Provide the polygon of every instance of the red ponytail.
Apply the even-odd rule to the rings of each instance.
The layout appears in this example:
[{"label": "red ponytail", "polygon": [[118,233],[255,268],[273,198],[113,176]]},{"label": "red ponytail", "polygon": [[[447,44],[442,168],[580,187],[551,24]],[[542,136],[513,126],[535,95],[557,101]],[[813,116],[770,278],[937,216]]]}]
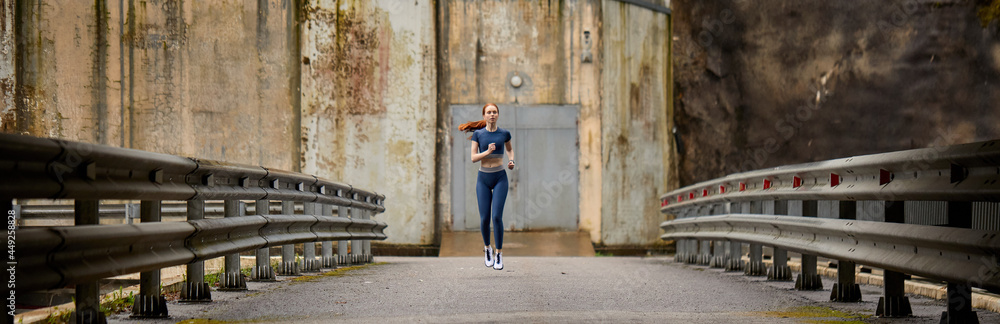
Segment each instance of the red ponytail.
[{"label": "red ponytail", "polygon": [[480,129],[485,128],[487,124],[485,120],[479,120],[481,121],[476,121],[464,123],[457,128],[461,131],[470,132]]},{"label": "red ponytail", "polygon": [[[474,121],[461,124],[458,128],[461,131],[470,132],[487,127],[487,122],[484,120],[480,120],[478,121]],[[485,109],[490,106],[496,107],[499,114],[499,108],[496,104],[492,103],[488,103],[482,107],[482,114],[485,115]]]}]

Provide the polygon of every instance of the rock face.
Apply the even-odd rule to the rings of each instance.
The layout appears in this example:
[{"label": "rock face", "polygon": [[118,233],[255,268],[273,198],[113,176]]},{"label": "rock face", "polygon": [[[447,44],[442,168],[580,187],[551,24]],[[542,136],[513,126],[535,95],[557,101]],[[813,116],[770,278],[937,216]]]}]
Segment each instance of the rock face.
[{"label": "rock face", "polygon": [[947,145],[1000,138],[1000,39],[997,20],[990,17],[992,1],[806,1],[672,0],[674,24],[675,106],[682,186],[737,172],[783,165],[905,149]]}]

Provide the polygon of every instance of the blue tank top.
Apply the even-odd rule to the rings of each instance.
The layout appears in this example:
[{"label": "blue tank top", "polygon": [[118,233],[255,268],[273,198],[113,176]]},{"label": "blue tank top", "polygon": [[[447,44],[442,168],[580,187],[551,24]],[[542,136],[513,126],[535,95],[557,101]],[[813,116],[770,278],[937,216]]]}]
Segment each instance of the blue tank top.
[{"label": "blue tank top", "polygon": [[482,128],[473,132],[471,140],[478,143],[479,153],[486,151],[490,143],[495,143],[495,151],[483,158],[502,158],[504,155],[505,143],[512,139],[510,132],[504,129],[500,128],[493,132],[488,131],[486,128]]}]

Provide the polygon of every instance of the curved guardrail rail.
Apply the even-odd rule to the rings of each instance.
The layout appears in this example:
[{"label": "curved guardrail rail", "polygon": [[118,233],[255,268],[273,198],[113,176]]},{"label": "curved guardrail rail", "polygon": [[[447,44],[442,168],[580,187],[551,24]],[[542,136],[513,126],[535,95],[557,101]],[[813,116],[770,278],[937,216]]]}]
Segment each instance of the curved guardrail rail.
[{"label": "curved guardrail rail", "polygon": [[[677,261],[723,267],[730,271],[743,270],[748,275],[767,275],[770,280],[791,280],[791,272],[787,265],[787,250],[802,253],[802,272],[796,280],[796,289],[822,289],[821,279],[816,273],[816,256],[838,260],[838,282],[832,286],[831,301],[857,301],[862,298],[855,282],[856,264],[863,264],[883,269],[884,292],[875,313],[880,316],[907,316],[912,312],[903,291],[904,281],[910,274],[948,282],[949,307],[942,315],[942,321],[954,322],[977,321],[971,306],[971,287],[978,287],[994,291],[1000,290],[1000,230],[994,225],[1000,217],[1000,150],[1000,141],[995,141],[860,156],[739,173],[674,190],[660,197],[661,212],[676,217],[661,224],[665,232],[660,238],[677,242]],[[772,265],[765,268],[762,253],[763,246],[773,246]],[[749,263],[743,264],[743,243],[749,243]]]},{"label": "curved guardrail rail", "polygon": [[677,213],[679,209],[729,202],[772,200],[874,200],[891,201],[914,200],[949,201],[1000,201],[1000,185],[997,181],[1000,176],[1000,141],[983,142],[944,147],[911,150],[838,159],[812,163],[792,165],[735,174],[674,190],[661,196],[661,211],[665,213]]},{"label": "curved guardrail rail", "polygon": [[[0,133],[0,203],[9,205],[12,199],[50,198],[75,200],[74,214],[76,226],[31,226],[17,229],[14,255],[18,276],[16,292],[23,292],[77,285],[77,320],[83,322],[100,322],[97,279],[141,271],[141,288],[132,312],[134,317],[166,317],[166,303],[159,290],[159,268],[188,264],[188,281],[181,297],[187,301],[211,301],[209,286],[201,281],[204,273],[203,259],[226,256],[226,275],[223,281],[223,289],[246,289],[245,279],[239,274],[239,252],[258,250],[253,279],[264,281],[275,280],[267,247],[282,246],[283,261],[280,274],[295,275],[303,268],[310,270],[355,262],[371,262],[370,240],[384,240],[386,224],[368,218],[384,211],[384,195],[304,174],[286,171],[68,141]],[[141,200],[141,224],[100,225],[100,200]],[[162,200],[187,201],[187,222],[160,222]],[[205,200],[224,200],[225,218],[205,219]],[[246,200],[256,201],[255,215],[242,216],[240,203]],[[304,263],[295,262],[294,244],[305,243]],[[316,262],[313,242],[323,242],[323,262]],[[271,215],[268,201],[282,201],[281,214]],[[338,241],[340,258],[333,257],[331,241]],[[295,214],[294,202],[303,203],[303,214]]]}]

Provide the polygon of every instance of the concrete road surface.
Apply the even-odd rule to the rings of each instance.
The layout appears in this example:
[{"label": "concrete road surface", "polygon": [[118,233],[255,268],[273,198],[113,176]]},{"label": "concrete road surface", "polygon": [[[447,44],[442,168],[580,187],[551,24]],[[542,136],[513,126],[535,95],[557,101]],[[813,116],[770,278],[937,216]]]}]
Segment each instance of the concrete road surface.
[{"label": "concrete road surface", "polygon": [[[803,292],[793,290],[793,282],[769,282],[762,278],[677,263],[666,257],[525,257],[507,256],[502,272],[485,267],[480,257],[426,258],[404,257],[379,257],[376,264],[357,269],[303,278],[283,277],[276,283],[250,283],[246,292],[212,292],[214,302],[202,304],[169,304],[170,319],[143,320],[142,323],[174,323],[194,319],[187,323],[241,322],[335,323],[342,322],[412,323],[501,322],[568,323],[588,322],[727,323],[794,323],[824,321],[851,321],[905,323],[937,323],[945,302],[910,296],[916,317],[891,320],[872,318],[881,287],[862,286],[864,303],[829,303],[829,291]],[[1000,314],[979,310],[981,323],[1000,323]],[[110,323],[135,323],[124,314],[109,318]]]}]

